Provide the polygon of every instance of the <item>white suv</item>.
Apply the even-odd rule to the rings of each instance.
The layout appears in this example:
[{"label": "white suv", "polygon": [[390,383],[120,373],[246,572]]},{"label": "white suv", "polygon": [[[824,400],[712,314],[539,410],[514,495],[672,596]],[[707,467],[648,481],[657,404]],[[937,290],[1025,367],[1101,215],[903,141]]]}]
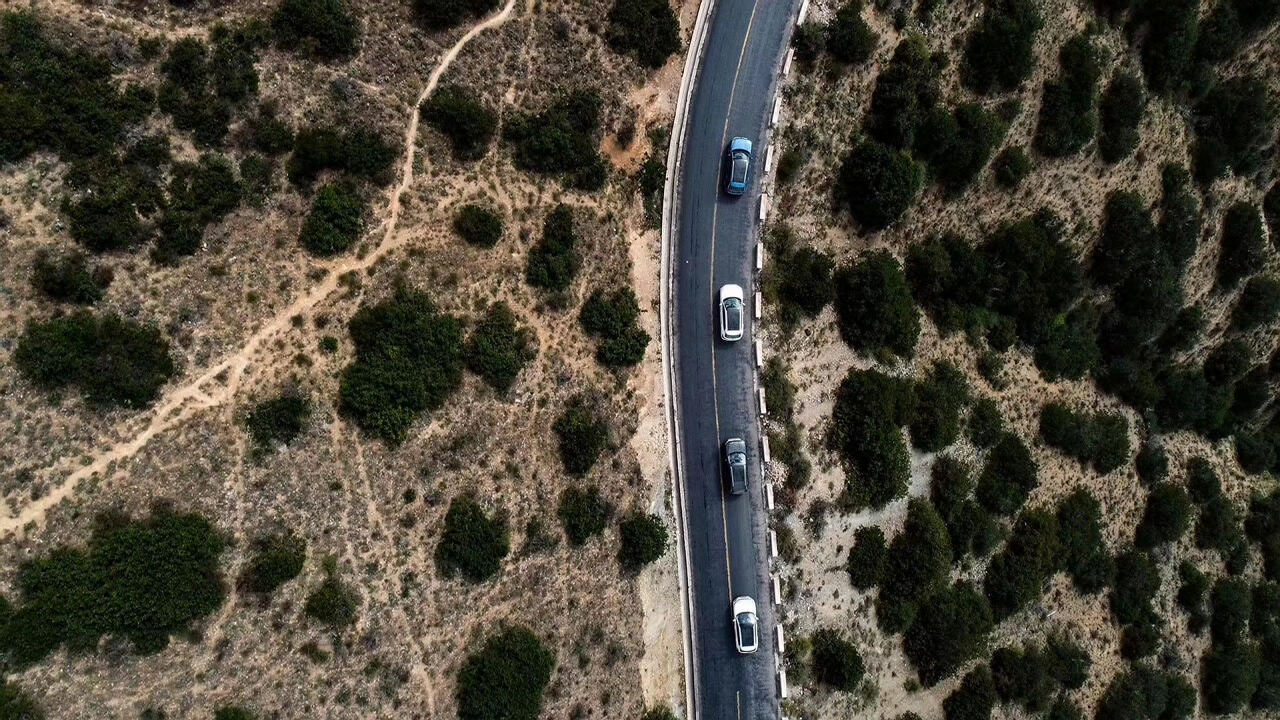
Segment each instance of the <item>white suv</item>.
[{"label": "white suv", "polygon": [[728,284],[721,287],[719,294],[720,316],[720,333],[723,340],[733,342],[742,338],[745,321],[745,309],[743,299],[743,290],[741,286],[734,284]]},{"label": "white suv", "polygon": [[732,607],[735,643],[739,653],[746,654],[751,654],[756,652],[758,648],[758,628],[756,610],[756,606],[753,599],[747,595],[733,599]]}]

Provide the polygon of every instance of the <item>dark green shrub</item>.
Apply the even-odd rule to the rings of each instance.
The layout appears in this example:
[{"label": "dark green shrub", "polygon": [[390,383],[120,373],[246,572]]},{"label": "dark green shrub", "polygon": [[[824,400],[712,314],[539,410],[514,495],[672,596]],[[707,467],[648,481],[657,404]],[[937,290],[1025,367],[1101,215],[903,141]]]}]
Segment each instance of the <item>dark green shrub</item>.
[{"label": "dark green shrub", "polygon": [[789,370],[780,357],[774,356],[768,359],[760,375],[760,385],[765,390],[766,400],[766,405],[770,412],[788,419],[792,416],[794,399],[796,389],[788,377]]},{"label": "dark green shrub", "polygon": [[1265,219],[1272,233],[1273,237],[1280,233],[1280,180],[1273,183],[1264,197],[1262,205]]},{"label": "dark green shrub", "polygon": [[1053,680],[1048,673],[1048,662],[1038,647],[1031,645],[1022,650],[1012,647],[1000,648],[993,653],[990,664],[994,687],[1001,700],[1007,703],[1016,703],[1022,706],[1029,712],[1038,712],[1047,709],[1055,689]]},{"label": "dark green shrub", "polygon": [[465,580],[475,583],[484,581],[494,576],[500,568],[501,561],[511,551],[506,517],[502,512],[490,517],[473,497],[460,496],[453,499],[445,516],[443,531],[435,552],[436,568],[446,577],[461,575]]},{"label": "dark green shrub", "polygon": [[1135,466],[1139,479],[1145,484],[1150,485],[1164,480],[1168,474],[1168,460],[1167,455],[1163,448],[1148,441],[1144,443],[1135,460]]},{"label": "dark green shrub", "polygon": [[147,407],[158,396],[160,387],[176,372],[168,342],[157,329],[111,314],[96,316],[86,310],[79,310],[71,314],[28,324],[13,355],[13,362],[23,376],[41,387],[56,389],[70,385],[78,388],[86,401],[93,406]]},{"label": "dark green shrub", "polygon": [[887,560],[887,550],[885,538],[880,528],[876,526],[863,526],[855,532],[853,544],[849,551],[847,566],[852,586],[860,590],[868,590],[878,585],[882,580]]},{"label": "dark green shrub", "polygon": [[1088,678],[1091,659],[1087,650],[1064,636],[1052,635],[1048,639],[1044,654],[1046,669],[1050,676],[1066,689],[1077,689],[1083,686]]},{"label": "dark green shrub", "polygon": [[994,149],[1004,137],[1007,127],[1006,123],[977,103],[961,103],[951,113],[939,105],[929,112],[916,134],[915,143],[916,152],[929,166],[933,175],[948,194],[955,195],[966,189],[973,182],[989,160]]},{"label": "dark green shrub", "polygon": [[1118,622],[1122,624],[1130,624],[1144,622],[1153,617],[1154,611],[1151,605],[1151,600],[1159,589],[1160,579],[1157,569],[1147,553],[1134,549],[1118,555],[1115,560],[1115,571],[1110,599],[1110,606]]},{"label": "dark green shrub", "polygon": [[1096,109],[1099,79],[1101,70],[1096,50],[1087,34],[1073,36],[1062,48],[1059,57],[1061,73],[1057,79],[1045,82],[1035,140],[1035,148],[1048,157],[1064,157],[1079,152],[1097,133],[1098,118]]},{"label": "dark green shrub", "polygon": [[1200,25],[1200,30],[1195,47],[1196,59],[1210,63],[1216,63],[1226,61],[1237,54],[1243,42],[1243,32],[1233,2],[1220,2],[1208,14]]},{"label": "dark green shrub", "polygon": [[4,679],[0,684],[0,718],[7,720],[44,720],[45,716],[43,711],[40,707],[21,687]]},{"label": "dark green shrub", "polygon": [[214,720],[256,720],[256,715],[249,711],[239,706],[225,706],[217,709],[214,714]]},{"label": "dark green shrub", "polygon": [[839,386],[827,439],[828,446],[837,453],[845,467],[847,500],[854,506],[881,507],[906,491],[909,474],[909,455],[900,428],[909,423],[914,412],[915,398],[909,383],[872,370],[864,371],[853,368]]},{"label": "dark green shrub", "polygon": [[576,90],[555,100],[547,109],[539,113],[516,112],[503,124],[503,138],[513,145],[515,166],[526,171],[562,176],[572,187],[583,190],[596,190],[603,186],[606,176],[606,166],[596,149],[600,122],[601,99],[594,90]]},{"label": "dark green shrub", "polygon": [[248,414],[245,419],[245,425],[252,439],[260,448],[268,448],[278,443],[286,445],[303,432],[310,418],[312,408],[309,397],[297,390],[289,390],[276,397],[257,404]]},{"label": "dark green shrub", "polygon": [[1151,87],[1158,92],[1169,94],[1183,87],[1193,63],[1193,55],[1198,36],[1198,19],[1200,3],[1196,0],[1170,0],[1158,3],[1142,3],[1135,20],[1147,23],[1147,36],[1141,48],[1144,73]]},{"label": "dark green shrub", "polygon": [[359,39],[360,23],[350,14],[346,3],[342,0],[282,0],[270,19],[276,43],[279,47],[324,60],[329,61],[354,54]]},{"label": "dark green shrub", "polygon": [[1197,194],[1192,186],[1189,172],[1183,166],[1170,164],[1162,167],[1162,193],[1158,231],[1158,238],[1165,255],[1179,265],[1184,265],[1194,255],[1200,238],[1201,226],[1200,206]]},{"label": "dark green shrub", "polygon": [[147,519],[133,521],[122,515],[100,515],[86,550],[64,547],[27,562],[19,570],[16,581],[22,603],[0,617],[0,646],[12,664],[21,667],[35,663],[65,643],[70,649],[94,649],[104,634],[128,639],[136,652],[148,655],[166,648],[170,635],[187,630],[192,622],[210,614],[222,604],[225,590],[218,564],[225,542],[208,520],[197,514],[180,514],[158,507]]},{"label": "dark green shrub", "polygon": [[854,266],[840,269],[835,276],[835,308],[842,338],[853,348],[865,354],[891,353],[905,359],[913,356],[920,329],[919,319],[901,267],[896,259],[886,251],[880,250],[864,254]]},{"label": "dark green shrub", "polygon": [[160,234],[152,255],[158,262],[174,262],[180,257],[194,254],[199,248],[206,226],[222,219],[239,205],[242,195],[242,190],[229,161],[222,157],[206,154],[201,156],[198,163],[177,163],[172,167],[169,188],[169,202],[160,221]]},{"label": "dark green shrub", "polygon": [[791,313],[811,318],[815,316],[836,297],[833,279],[834,263],[829,256],[808,246],[804,246],[795,251],[778,258],[777,271],[781,276],[778,285],[778,298],[783,306],[781,313]]},{"label": "dark green shrub", "polygon": [[922,603],[903,639],[904,652],[918,671],[922,684],[931,686],[953,673],[967,662],[985,651],[987,639],[994,626],[991,609],[986,600],[970,583],[962,581],[938,592]]},{"label": "dark green shrub", "polygon": [[669,536],[666,527],[661,518],[653,514],[633,513],[622,520],[619,525],[620,546],[618,557],[620,564],[626,569],[637,570],[661,558],[666,552]]},{"label": "dark green shrub", "polygon": [[1187,720],[1195,711],[1195,689],[1181,676],[1157,670],[1141,664],[1135,664],[1130,670],[1116,675],[1104,692],[1095,714],[1095,720]]},{"label": "dark green shrub", "polygon": [[[905,150],[917,145],[915,133],[941,98],[939,78],[942,67],[930,53],[923,36],[909,33],[898,45],[891,60],[877,78],[869,110],[866,128],[871,137],[890,148]],[[887,149],[874,147],[882,152]]]},{"label": "dark green shrub", "polygon": [[984,468],[979,476],[975,494],[977,499],[986,508],[1000,515],[1011,515],[1024,504],[1029,493],[1038,483],[1037,476],[1038,468],[1025,445],[1014,433],[1005,433],[989,453]]},{"label": "dark green shrub", "polygon": [[45,249],[36,254],[32,269],[32,285],[53,300],[79,304],[93,304],[102,297],[113,278],[113,272],[106,266],[90,266],[86,254],[76,249],[56,256]]},{"label": "dark green shrub", "polygon": [[961,78],[966,87],[983,94],[1017,89],[1029,76],[1035,64],[1034,47],[1035,39],[1044,22],[1038,3],[1034,0],[987,0],[982,18],[970,32],[966,41],[964,60],[961,69]]},{"label": "dark green shrub", "polygon": [[585,332],[599,339],[596,356],[598,361],[606,367],[617,368],[634,366],[642,360],[651,337],[638,326],[639,308],[634,291],[628,287],[616,289],[607,295],[601,290],[594,291],[584,304],[579,315],[579,320]]},{"label": "dark green shrub", "polygon": [[1100,364],[1101,355],[1097,340],[1099,315],[1097,307],[1088,302],[1070,310],[1063,321],[1047,328],[1045,336],[1035,349],[1034,360],[1043,377],[1051,381],[1065,378],[1078,380],[1090,373]]},{"label": "dark green shrub", "polygon": [[1197,524],[1195,540],[1197,548],[1216,550],[1225,559],[1230,557],[1237,549],[1244,546],[1245,539],[1240,527],[1240,519],[1229,498],[1218,494],[1210,499],[1202,506]]},{"label": "dark green shrub", "polygon": [[1180,586],[1176,597],[1179,605],[1188,616],[1188,627],[1191,632],[1198,634],[1208,625],[1209,617],[1206,607],[1206,599],[1210,586],[1209,578],[1191,563],[1187,561],[1183,561],[1179,568]]},{"label": "dark green shrub", "polygon": [[1232,328],[1237,330],[1248,331],[1256,327],[1274,322],[1280,313],[1280,280],[1269,277],[1254,277],[1249,279],[1240,295],[1231,317]]},{"label": "dark green shrub", "polygon": [[943,708],[946,720],[989,720],[992,711],[999,700],[993,682],[991,673],[986,665],[978,665],[967,673],[958,688],[944,699]]},{"label": "dark green shrub", "polygon": [[1082,487],[1073,492],[1061,501],[1056,510],[1059,543],[1061,550],[1061,567],[1071,576],[1076,589],[1083,593],[1097,593],[1112,581],[1113,565],[1102,536],[1102,517],[1101,506],[1095,497]]},{"label": "dark green shrub", "polygon": [[916,498],[910,501],[903,531],[895,537],[889,548],[876,607],[879,624],[885,632],[899,632],[910,626],[920,602],[927,598],[946,581],[952,555],[945,526],[936,512],[927,501]]},{"label": "dark green shrub", "polygon": [[314,255],[325,257],[346,251],[359,239],[363,229],[363,216],[367,207],[367,203],[356,184],[348,182],[336,182],[321,187],[313,199],[310,211],[302,227],[299,238],[304,248]]},{"label": "dark green shrub", "polygon": [[323,171],[328,170],[343,172],[366,178],[377,184],[386,184],[390,178],[389,171],[396,156],[396,149],[370,130],[359,128],[346,132],[326,127],[307,127],[298,131],[294,141],[293,152],[286,165],[287,174],[291,182],[298,185],[308,185]]},{"label": "dark green shrub", "polygon": [[1248,630],[1249,619],[1252,612],[1252,598],[1251,589],[1247,582],[1239,579],[1225,578],[1216,581],[1212,589],[1211,600],[1212,617],[1210,627],[1213,642],[1222,645],[1232,645],[1244,638]]},{"label": "dark green shrub", "polygon": [[812,660],[815,678],[820,682],[829,685],[838,690],[849,692],[856,690],[864,674],[863,661],[855,646],[841,637],[837,631],[825,628],[817,630],[812,639]]},{"label": "dark green shrub", "polygon": [[1117,285],[1137,269],[1150,262],[1160,250],[1155,229],[1145,201],[1137,192],[1113,191],[1108,195],[1098,242],[1093,252],[1091,274],[1096,282],[1103,285]]},{"label": "dark green shrub", "polygon": [[477,18],[499,7],[499,0],[414,0],[413,7],[416,19],[428,30],[439,31],[454,27],[469,18]]},{"label": "dark green shrub", "polygon": [[1261,270],[1266,259],[1266,245],[1262,223],[1257,208],[1245,202],[1237,202],[1227,208],[1222,224],[1221,251],[1217,268],[1217,282],[1220,287],[1228,289],[1234,288],[1240,280]]},{"label": "dark green shrub", "polygon": [[460,207],[454,215],[453,224],[453,230],[465,241],[473,246],[486,248],[495,246],[502,236],[504,225],[501,215],[486,207],[472,204],[468,204]]},{"label": "dark green shrub", "polygon": [[1040,596],[1043,584],[1057,570],[1061,560],[1057,520],[1054,515],[1043,510],[1028,510],[1020,515],[1004,548],[990,560],[984,582],[984,590],[996,619],[1001,620],[1017,612],[1023,607]]},{"label": "dark green shrub", "polygon": [[329,572],[318,587],[308,595],[304,608],[304,613],[333,628],[345,627],[354,624],[359,606],[359,597],[356,592],[340,581],[333,572]]},{"label": "dark green shrub", "polygon": [[543,692],[549,682],[556,658],[534,633],[522,626],[503,627],[496,635],[488,638],[480,650],[468,656],[459,671],[456,691],[459,720],[538,720]]},{"label": "dark green shrub", "polygon": [[1004,420],[998,406],[991,397],[979,397],[972,405],[966,425],[969,438],[978,448],[985,448],[993,446],[1000,438],[1004,431]]},{"label": "dark green shrub", "polygon": [[909,154],[872,140],[864,140],[856,145],[844,159],[838,177],[836,191],[838,199],[847,205],[856,221],[871,231],[882,230],[896,223],[915,203],[924,182],[924,169]]},{"label": "dark green shrub", "polygon": [[1202,657],[1200,686],[1204,709],[1215,714],[1227,714],[1236,712],[1242,709],[1256,690],[1260,680],[1261,660],[1258,647],[1253,643],[1241,641],[1227,645],[1216,644]]},{"label": "dark green shrub", "polygon": [[655,69],[664,65],[670,55],[681,49],[679,21],[667,0],[615,0],[608,17],[609,23],[605,39],[615,52],[632,55],[642,66]]},{"label": "dark green shrub", "polygon": [[426,294],[400,286],[393,297],[361,308],[350,321],[349,327],[357,359],[342,372],[340,386],[341,410],[353,418],[360,428],[394,446],[406,440],[409,429],[420,413],[438,409],[462,383],[463,355],[462,324],[456,317],[441,313]]},{"label": "dark green shrub", "polygon": [[1196,134],[1192,152],[1194,175],[1199,182],[1206,184],[1230,171],[1245,176],[1263,162],[1263,149],[1274,133],[1275,107],[1271,100],[1264,82],[1254,74],[1225,79],[1216,85],[1196,104],[1194,122]]},{"label": "dark green shrub", "polygon": [[1277,458],[1275,446],[1270,441],[1248,432],[1238,432],[1234,437],[1235,452],[1237,460],[1244,471],[1251,474],[1258,474],[1266,471],[1274,466]]},{"label": "dark green shrub", "polygon": [[274,178],[276,165],[274,160],[256,155],[247,155],[239,162],[240,185],[244,202],[251,208],[260,210],[264,207],[267,199],[275,192],[276,186]]},{"label": "dark green shrub", "polygon": [[1082,709],[1066,696],[1059,696],[1053,703],[1044,717],[1047,720],[1084,720],[1084,715]]},{"label": "dark green shrub", "polygon": [[812,65],[826,48],[827,26],[819,22],[808,21],[796,26],[792,36],[792,46],[795,50],[794,59],[807,66]]},{"label": "dark green shrub", "polygon": [[526,266],[526,280],[531,286],[545,290],[558,291],[567,289],[577,272],[580,261],[574,246],[577,240],[572,211],[567,205],[559,204],[544,219],[542,239],[530,249]]},{"label": "dark green shrub", "polygon": [[1009,146],[999,153],[992,164],[993,176],[998,184],[1006,188],[1012,189],[1018,187],[1032,169],[1032,161],[1024,149],[1020,146]]},{"label": "dark green shrub", "polygon": [[826,35],[824,45],[833,58],[842,63],[858,65],[867,62],[879,43],[879,37],[867,24],[862,17],[864,5],[863,0],[847,0],[839,8],[826,28]]},{"label": "dark green shrub", "polygon": [[1186,482],[1188,491],[1194,502],[1202,505],[1221,495],[1221,484],[1212,466],[1206,458],[1198,456],[1188,460],[1186,468],[1187,477]]},{"label": "dark green shrub", "polygon": [[971,466],[949,454],[937,456],[931,471],[929,493],[930,500],[947,525],[952,538],[953,549],[961,556],[967,548],[967,542],[957,548],[955,534],[950,532],[953,518],[964,506],[974,486]]},{"label": "dark green shrub", "polygon": [[916,383],[917,410],[910,426],[912,444],[918,449],[925,452],[935,452],[953,444],[960,436],[960,415],[970,398],[968,384],[963,373],[950,362],[938,361],[930,369],[927,375]]},{"label": "dark green shrub", "polygon": [[1205,321],[1201,307],[1197,305],[1182,308],[1159,339],[1158,346],[1161,351],[1168,353],[1186,351],[1196,346],[1205,325]]},{"label": "dark green shrub", "polygon": [[243,583],[250,591],[258,593],[270,593],[285,583],[297,577],[303,568],[306,554],[306,541],[289,531],[261,537],[253,543],[253,553],[241,578]]},{"label": "dark green shrub", "polygon": [[558,437],[560,455],[566,472],[575,476],[585,475],[608,445],[608,427],[602,418],[580,401],[573,401],[562,413],[553,424],[552,428]]},{"label": "dark green shrub", "polygon": [[993,290],[989,308],[1013,319],[1017,323],[1018,337],[1023,341],[1036,346],[1045,338],[1058,319],[1077,299],[1082,289],[1082,273],[1071,248],[1061,240],[1062,229],[1060,220],[1049,211],[1040,211],[1021,220],[1004,224],[989,236],[982,249],[991,270],[986,286]]},{"label": "dark green shrub", "polygon": [[963,237],[950,233],[911,245],[906,256],[905,270],[913,295],[938,326],[941,333],[946,334],[980,324],[979,310],[989,299],[982,288],[990,284],[991,269],[984,254],[970,246]]},{"label": "dark green shrub", "polygon": [[602,533],[607,526],[614,510],[613,505],[600,496],[598,487],[592,486],[586,489],[571,487],[567,488],[561,493],[557,513],[570,543],[575,546],[582,546],[591,538]]},{"label": "dark green shrub", "polygon": [[1114,413],[1099,413],[1092,415],[1074,412],[1067,406],[1054,402],[1045,405],[1042,409],[1040,421],[1040,432],[1046,443],[1074,457],[1082,463],[1091,463],[1095,470],[1103,474],[1108,473],[1127,462],[1130,450],[1128,435],[1128,423],[1124,416]]},{"label": "dark green shrub", "polygon": [[251,146],[266,155],[274,156],[289,152],[293,149],[294,141],[294,133],[290,126],[276,116],[274,106],[263,104],[259,109],[258,115],[246,121]]},{"label": "dark green shrub", "polygon": [[1100,155],[1105,162],[1116,163],[1133,154],[1140,140],[1139,127],[1145,111],[1147,99],[1140,79],[1132,73],[1120,72],[1115,75],[1103,94],[1100,104],[1100,132],[1098,143]]},{"label": "dark green shrub", "polygon": [[498,115],[466,89],[457,85],[450,84],[436,89],[428,99],[421,104],[420,111],[422,120],[449,138],[454,158],[461,161],[475,160],[483,157],[498,128]]},{"label": "dark green shrub", "polygon": [[1137,528],[1135,536],[1135,546],[1148,551],[1160,545],[1178,541],[1185,533],[1189,525],[1192,503],[1185,490],[1179,486],[1165,481],[1154,485],[1148,495],[1143,517]]},{"label": "dark green shrub", "polygon": [[518,324],[516,315],[505,302],[500,301],[491,305],[468,339],[465,350],[467,368],[482,377],[491,387],[500,392],[506,392],[515,382],[521,370],[537,356],[534,334],[527,328]]},{"label": "dark green shrub", "polygon": [[[177,129],[191,132],[196,145],[205,147],[221,145],[228,132],[232,109],[229,97],[218,97],[210,86],[211,74],[216,68],[225,80],[238,77],[238,73],[225,74],[224,70],[235,69],[230,65],[210,63],[208,48],[205,43],[195,37],[186,37],[176,41],[159,69],[166,76],[157,95],[159,108],[171,116]],[[247,94],[250,87],[256,92],[257,74],[253,67],[254,58],[250,49],[247,57],[248,63],[240,66],[247,80],[227,94],[233,96]],[[225,52],[220,60],[227,60]]]}]

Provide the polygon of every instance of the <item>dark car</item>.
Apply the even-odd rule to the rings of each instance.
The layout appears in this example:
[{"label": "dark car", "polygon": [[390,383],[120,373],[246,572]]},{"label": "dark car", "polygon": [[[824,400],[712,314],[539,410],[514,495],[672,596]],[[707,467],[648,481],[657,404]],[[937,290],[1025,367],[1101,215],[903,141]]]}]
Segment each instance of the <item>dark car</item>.
[{"label": "dark car", "polygon": [[731,438],[726,440],[724,444],[725,460],[728,471],[730,492],[735,495],[745,493],[748,488],[746,446],[744,439],[738,438]]},{"label": "dark car", "polygon": [[731,142],[728,154],[729,168],[729,179],[725,189],[729,195],[740,196],[746,191],[750,162],[752,155],[752,143],[747,138],[735,137]]}]

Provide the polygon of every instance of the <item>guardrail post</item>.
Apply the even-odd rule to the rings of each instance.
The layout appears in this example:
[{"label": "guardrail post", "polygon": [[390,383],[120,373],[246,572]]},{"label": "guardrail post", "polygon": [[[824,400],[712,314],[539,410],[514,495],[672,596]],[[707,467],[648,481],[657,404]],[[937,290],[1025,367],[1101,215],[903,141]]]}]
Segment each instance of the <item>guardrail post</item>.
[{"label": "guardrail post", "polygon": [[771,455],[768,435],[762,435],[761,440],[763,461],[767,463],[771,461]]},{"label": "guardrail post", "polygon": [[765,485],[765,492],[766,502],[768,510],[772,511],[775,507],[774,500],[773,486],[771,482]]},{"label": "guardrail post", "polygon": [[767,193],[762,193],[760,197],[758,220],[763,223],[766,219],[768,210],[769,197]]},{"label": "guardrail post", "polygon": [[765,389],[761,388],[758,391],[759,414],[763,416],[767,415],[767,411],[765,393]]},{"label": "guardrail post", "polygon": [[778,554],[777,548],[777,544],[776,531],[770,529],[769,533],[771,553],[771,558],[776,558]]},{"label": "guardrail post", "polygon": [[808,0],[803,0],[801,4],[799,12],[797,18],[797,25],[803,24],[806,17],[809,4]]},{"label": "guardrail post", "polygon": [[775,144],[771,142],[768,146],[766,151],[764,171],[766,174],[771,171],[774,151]]},{"label": "guardrail post", "polygon": [[781,699],[788,699],[789,694],[786,676],[786,672],[784,668],[779,668],[778,674],[779,682],[779,694]]},{"label": "guardrail post", "polygon": [[782,100],[781,95],[775,98],[773,110],[771,115],[770,124],[771,128],[776,126],[779,120]]},{"label": "guardrail post", "polygon": [[763,243],[757,243],[755,256],[756,256],[755,268],[757,272],[762,270],[763,264],[763,259],[765,251]]},{"label": "guardrail post", "polygon": [[759,368],[763,366],[763,358],[762,341],[757,338],[754,342],[754,350],[756,366]]},{"label": "guardrail post", "polygon": [[775,606],[780,606],[781,604],[780,578],[776,575],[771,576],[774,599]]},{"label": "guardrail post", "polygon": [[785,657],[785,648],[783,632],[783,626],[779,624],[776,625],[777,645],[777,653],[779,657]]},{"label": "guardrail post", "polygon": [[794,48],[789,48],[783,65],[782,76],[787,78],[793,60]]},{"label": "guardrail post", "polygon": [[758,320],[762,318],[762,294],[756,291],[755,296],[754,309],[755,319]]}]

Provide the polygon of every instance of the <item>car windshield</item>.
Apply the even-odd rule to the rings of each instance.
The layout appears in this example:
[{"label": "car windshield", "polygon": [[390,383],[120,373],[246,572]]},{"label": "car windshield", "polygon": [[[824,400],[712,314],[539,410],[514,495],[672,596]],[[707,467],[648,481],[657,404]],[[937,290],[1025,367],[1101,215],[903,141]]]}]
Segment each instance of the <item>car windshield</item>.
[{"label": "car windshield", "polygon": [[732,167],[732,176],[731,178],[734,183],[745,183],[748,167],[748,157],[746,153],[739,151],[734,153]]},{"label": "car windshield", "polygon": [[744,453],[738,452],[730,453],[729,460],[731,465],[740,466],[745,465],[746,459]]}]

